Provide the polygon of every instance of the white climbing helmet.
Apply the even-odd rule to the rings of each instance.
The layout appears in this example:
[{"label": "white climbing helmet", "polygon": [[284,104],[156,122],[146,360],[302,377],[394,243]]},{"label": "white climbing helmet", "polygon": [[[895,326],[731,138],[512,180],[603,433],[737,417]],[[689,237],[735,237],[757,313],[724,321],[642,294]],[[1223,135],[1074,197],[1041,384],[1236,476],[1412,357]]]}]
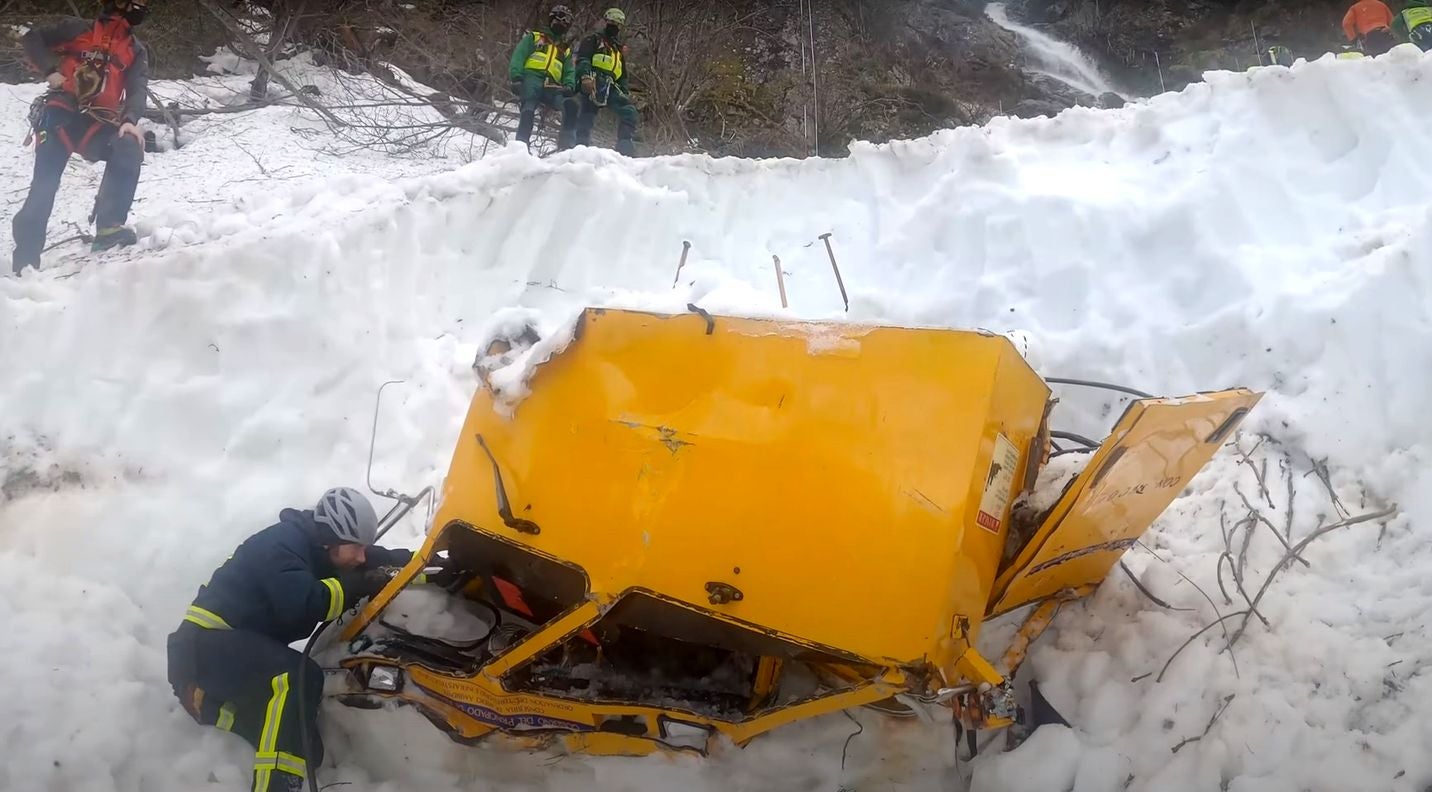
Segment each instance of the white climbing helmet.
[{"label": "white climbing helmet", "polygon": [[314,518],[319,525],[326,528],[342,543],[370,545],[376,541],[378,522],[375,511],[369,501],[357,490],[347,487],[336,487],[325,492],[314,509]]}]

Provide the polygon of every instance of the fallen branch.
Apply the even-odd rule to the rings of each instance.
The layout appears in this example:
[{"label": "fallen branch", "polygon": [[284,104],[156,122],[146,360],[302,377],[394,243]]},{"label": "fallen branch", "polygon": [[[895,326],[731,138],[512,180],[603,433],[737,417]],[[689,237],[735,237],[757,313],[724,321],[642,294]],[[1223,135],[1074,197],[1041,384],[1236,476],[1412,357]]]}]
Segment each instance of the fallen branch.
[{"label": "fallen branch", "polygon": [[1388,517],[1397,513],[1398,508],[1395,504],[1381,511],[1369,513],[1319,528],[1292,548],[1279,562],[1268,575],[1258,593],[1250,604],[1250,611],[1244,611],[1245,617],[1244,621],[1235,632],[1227,647],[1230,650],[1246,630],[1248,623],[1247,614],[1257,607],[1279,573],[1288,567],[1297,555],[1312,542],[1332,531],[1370,521]]},{"label": "fallen branch", "polygon": [[[1266,525],[1286,550],[1291,550],[1288,540],[1283,537],[1277,530],[1275,526],[1257,509],[1252,507],[1246,496],[1242,493],[1237,484],[1235,482],[1234,489],[1249,510],[1249,516],[1262,524]],[[1294,558],[1306,567],[1310,566],[1306,560],[1295,554]]]},{"label": "fallen branch", "polygon": [[1276,508],[1272,500],[1266,484],[1266,457],[1263,461],[1264,465],[1261,471],[1253,462],[1251,457],[1261,446],[1267,438],[1262,436],[1251,451],[1244,452],[1238,442],[1233,445],[1242,458],[1242,463],[1247,465],[1253,473],[1259,485],[1261,495],[1267,502],[1269,509]]},{"label": "fallen branch", "polygon": [[334,127],[341,127],[345,125],[338,117],[307,94],[304,90],[278,71],[271,59],[266,55],[262,47],[257,44],[250,35],[241,28],[230,15],[215,5],[214,0],[199,0],[200,5],[212,16],[216,18],[241,44],[247,56],[258,61],[263,68],[305,106],[315,111]]},{"label": "fallen branch", "polygon": [[1208,734],[1213,726],[1229,705],[1237,694],[1230,694],[1223,699],[1221,704],[1214,714],[1201,734],[1195,737],[1186,738],[1177,745],[1172,748],[1172,752],[1176,753],[1184,746],[1191,743],[1197,742]]},{"label": "fallen branch", "polygon": [[1238,611],[1221,617],[1202,628],[1187,639],[1168,659],[1156,678],[1156,682],[1161,682],[1164,675],[1175,658],[1196,639],[1203,634],[1216,625],[1220,625],[1229,619],[1239,616],[1246,616],[1248,611]]},{"label": "fallen branch", "polygon": [[1336,493],[1330,480],[1330,473],[1326,460],[1319,461],[1314,460],[1312,466],[1315,473],[1328,491],[1331,501],[1341,518],[1346,519],[1351,515]]},{"label": "fallen branch", "polygon": [[1121,559],[1120,566],[1139,591],[1151,601],[1162,608],[1173,611],[1192,611],[1195,609],[1173,607],[1168,603],[1155,595],[1147,589],[1128,566]]}]

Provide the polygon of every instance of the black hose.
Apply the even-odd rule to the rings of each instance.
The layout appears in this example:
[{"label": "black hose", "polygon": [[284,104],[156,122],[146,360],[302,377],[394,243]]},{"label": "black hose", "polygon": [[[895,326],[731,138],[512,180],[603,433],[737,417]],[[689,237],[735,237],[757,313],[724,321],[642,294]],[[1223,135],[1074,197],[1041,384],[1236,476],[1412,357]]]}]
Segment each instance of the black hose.
[{"label": "black hose", "polygon": [[311,738],[305,693],[306,668],[313,649],[318,639],[332,622],[326,621],[319,625],[304,647],[300,664],[296,689],[298,697],[299,728],[306,767],[307,782],[310,792],[319,792],[316,777],[316,767],[311,749]]},{"label": "black hose", "polygon": [[1084,436],[1070,432],[1056,430],[1050,432],[1050,436],[1054,438],[1067,440],[1078,443],[1089,448],[1097,448],[1100,444]]},{"label": "black hose", "polygon": [[1152,395],[1126,386],[1095,381],[1076,379],[1044,377],[1044,380],[1049,383],[1082,386],[1086,387],[1097,388],[1120,392],[1144,398],[1154,398]]}]

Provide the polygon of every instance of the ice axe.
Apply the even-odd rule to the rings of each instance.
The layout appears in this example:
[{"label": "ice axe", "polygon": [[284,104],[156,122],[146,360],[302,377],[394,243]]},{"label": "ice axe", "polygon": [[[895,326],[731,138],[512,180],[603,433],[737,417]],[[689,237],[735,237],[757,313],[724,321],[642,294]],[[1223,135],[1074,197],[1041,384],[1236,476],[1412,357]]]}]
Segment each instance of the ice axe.
[{"label": "ice axe", "polygon": [[819,238],[824,242],[843,300],[846,312],[849,312],[849,301],[845,286],[829,240],[832,234],[829,232],[821,234]]},{"label": "ice axe", "polygon": [[684,240],[682,252],[672,287],[674,290],[679,281],[680,273],[684,267],[691,244],[690,242]]}]

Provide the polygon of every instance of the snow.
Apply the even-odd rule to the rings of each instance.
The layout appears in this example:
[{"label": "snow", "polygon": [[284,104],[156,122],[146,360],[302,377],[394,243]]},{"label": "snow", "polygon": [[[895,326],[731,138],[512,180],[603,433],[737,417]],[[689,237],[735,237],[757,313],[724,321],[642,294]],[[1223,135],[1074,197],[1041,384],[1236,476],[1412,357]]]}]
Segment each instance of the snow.
[{"label": "snow", "polygon": [[[531,325],[542,341],[491,368],[514,400],[536,360],[559,349],[572,317],[586,304],[887,323],[986,328],[1010,336],[1041,374],[1118,382],[1163,395],[1241,385],[1268,390],[1239,440],[1250,461],[1226,448],[1125,560],[1144,585],[1181,611],[1155,607],[1117,570],[1091,599],[1064,607],[1024,668],[1074,727],[1042,729],[1016,751],[956,763],[950,726],[850,712],[864,730],[840,756],[855,723],[841,714],[799,724],[706,760],[562,758],[454,745],[416,712],[325,707],[326,783],[350,782],[349,790],[825,789],[1132,789],[1424,790],[1431,782],[1432,540],[1432,427],[1424,415],[1432,380],[1432,208],[1427,197],[1432,61],[1406,45],[1380,58],[1208,74],[1207,82],[1108,112],[1076,107],[1052,119],[1006,120],[886,145],[856,144],[846,160],[628,159],[597,149],[532,159],[518,145],[398,158],[366,150],[338,155],[310,113],[286,106],[192,121],[184,147],[149,155],[136,209],[140,249],[102,260],[57,248],[40,271],[0,284],[0,644],[10,684],[0,711],[12,752],[0,766],[0,789],[244,789],[253,753],[238,738],[192,726],[165,684],[164,639],[199,586],[240,540],[334,483],[363,483],[376,387],[387,381],[372,480],[410,492],[441,481],[476,382],[472,367],[490,337]],[[1297,542],[1341,516],[1313,467],[1326,459],[1337,497],[1353,516],[1396,503],[1398,516],[1339,529],[1314,542],[1273,584],[1231,656],[1217,626],[1167,661],[1195,632],[1243,602],[1218,574],[1226,529],[1257,503],[1280,534]],[[1116,394],[1060,386],[1055,427],[1101,438],[1128,400]],[[59,198],[51,240],[87,213],[102,168],[74,162]],[[1245,583],[1256,590],[1284,556],[1272,529],[1256,524],[1244,555]],[[246,74],[156,86],[162,95],[242,102]],[[18,142],[33,86],[0,86],[0,136]],[[852,303],[846,313],[818,235],[829,232]],[[388,536],[396,545],[417,546],[424,526],[411,515]],[[24,185],[29,154],[0,159],[5,184]],[[791,307],[781,309],[770,261],[780,255]],[[1009,619],[988,627],[982,643],[996,656]],[[678,284],[672,285],[683,239],[693,244]],[[12,213],[24,192],[13,187],[3,199]]]}]

